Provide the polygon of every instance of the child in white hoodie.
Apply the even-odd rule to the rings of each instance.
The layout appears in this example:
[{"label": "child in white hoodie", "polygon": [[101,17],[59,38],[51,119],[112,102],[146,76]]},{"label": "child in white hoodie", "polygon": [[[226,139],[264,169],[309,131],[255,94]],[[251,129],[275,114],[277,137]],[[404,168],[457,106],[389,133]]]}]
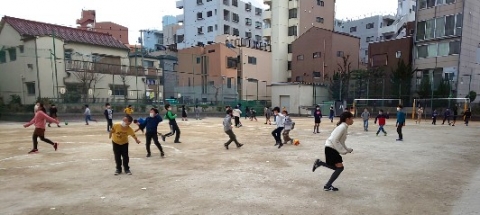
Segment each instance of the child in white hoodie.
[{"label": "child in white hoodie", "polygon": [[280,113],[280,108],[278,107],[273,108],[274,116],[276,116],[276,123],[277,127],[276,129],[272,131],[272,135],[274,138],[276,142],[275,146],[279,145],[278,146],[279,149],[284,145],[281,140],[281,135],[284,128],[284,125],[285,119],[284,115]]},{"label": "child in white hoodie", "polygon": [[242,113],[241,109],[240,111],[238,104],[235,108],[234,110],[233,108],[233,114],[235,123],[235,127],[239,128],[239,127],[243,126],[242,125],[240,121],[240,117]]},{"label": "child in white hoodie", "polygon": [[325,191],[338,191],[338,189],[332,186],[333,183],[338,177],[344,169],[343,160],[340,154],[344,155],[353,151],[353,149],[346,147],[345,143],[347,136],[348,130],[348,126],[353,125],[353,114],[349,112],[345,112],[340,115],[340,120],[337,124],[337,126],[326,141],[325,150],[326,162],[321,161],[320,159],[316,159],[314,163],[312,171],[314,172],[318,167],[323,166],[334,170],[334,172],[324,188]]}]

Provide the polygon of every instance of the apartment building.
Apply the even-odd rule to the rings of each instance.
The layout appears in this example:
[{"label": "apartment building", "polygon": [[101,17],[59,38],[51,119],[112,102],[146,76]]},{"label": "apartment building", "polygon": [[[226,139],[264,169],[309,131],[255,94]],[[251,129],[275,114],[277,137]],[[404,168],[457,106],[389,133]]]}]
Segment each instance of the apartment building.
[{"label": "apartment building", "polygon": [[291,80],[292,76],[291,71],[292,58],[291,47],[292,43],[300,36],[312,27],[316,27],[329,30],[333,30],[334,26],[335,0],[313,0],[309,1],[299,0],[280,1],[276,0],[264,0],[264,4],[268,5],[268,9],[264,13],[263,17],[265,25],[263,32],[263,36],[266,42],[272,45],[272,82],[285,82]]},{"label": "apartment building", "polygon": [[368,55],[368,49],[369,43],[404,37],[413,32],[406,32],[406,24],[415,20],[416,0],[398,0],[398,6],[396,15],[377,15],[354,20],[335,20],[335,31],[347,33],[361,38],[361,44],[359,52],[360,60],[361,64],[367,65],[369,60]]},{"label": "apartment building", "polygon": [[109,34],[79,29],[4,16],[0,24],[0,76],[0,92],[4,98],[9,98],[11,94],[20,96],[23,104],[33,104],[38,97],[56,99],[60,98],[67,103],[91,102],[122,101],[136,98],[136,93],[143,99],[145,85],[141,80],[146,77],[143,68],[139,74],[137,68],[131,68],[129,64],[129,48]]},{"label": "apartment building", "polygon": [[177,24],[177,21],[176,16],[170,15],[166,15],[162,17],[162,25],[163,27],[168,25]]},{"label": "apartment building", "polygon": [[[160,58],[156,56],[148,55],[143,55],[139,52],[129,53],[130,68],[137,68],[136,73],[142,74],[141,80],[135,80],[140,81],[144,84],[145,88],[145,97],[153,101],[161,101],[165,98],[164,93],[164,85],[163,87],[164,79],[164,74],[160,62]],[[142,96],[139,98],[143,98],[143,94]]]},{"label": "apartment building", "polygon": [[164,41],[164,35],[162,31],[158,30],[141,30],[142,40],[140,42],[143,46],[146,51],[150,52],[162,50],[165,50]]},{"label": "apartment building", "polygon": [[469,90],[479,92],[480,88],[479,80],[480,66],[480,10],[480,2],[477,0],[443,0],[435,1],[419,0],[418,5],[415,38],[414,64],[417,69],[416,75],[415,86],[418,88],[423,77],[433,81],[433,87],[437,88],[442,81],[449,81],[451,86],[450,97],[465,97]]},{"label": "apartment building", "polygon": [[88,30],[93,31],[110,34],[115,38],[120,41],[124,44],[129,44],[128,37],[128,28],[124,26],[108,21],[104,22],[96,22],[96,10],[82,10],[81,18],[76,20],[76,24],[79,24],[78,28],[84,30]]},{"label": "apartment building", "polygon": [[177,16],[177,21],[183,23],[183,27],[177,30],[177,44],[178,49],[193,47],[199,45],[203,45],[214,42],[216,36],[224,34],[251,38],[257,41],[261,41],[263,24],[262,19],[263,10],[261,5],[256,5],[252,3],[239,0],[177,0],[177,8],[184,10],[182,14]]}]

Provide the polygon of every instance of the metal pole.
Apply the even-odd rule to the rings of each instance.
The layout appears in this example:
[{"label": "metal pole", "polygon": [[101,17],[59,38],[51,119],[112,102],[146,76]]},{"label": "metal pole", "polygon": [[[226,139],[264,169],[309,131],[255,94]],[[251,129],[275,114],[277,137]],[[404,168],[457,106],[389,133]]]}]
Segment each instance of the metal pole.
[{"label": "metal pole", "polygon": [[339,100],[342,101],[342,93],[343,83],[342,76],[340,73],[340,86],[339,90],[340,90],[339,96]]},{"label": "metal pole", "polygon": [[[139,94],[138,96],[138,63],[137,59],[138,51],[136,44],[135,46],[135,65],[136,77],[135,79],[136,83],[135,87],[136,85],[136,97],[137,103],[136,103],[138,107]],[[125,89],[124,89],[125,91],[127,90]],[[126,79],[126,74],[125,77]],[[126,91],[125,93],[127,93]]]},{"label": "metal pole", "polygon": [[382,107],[384,107],[384,100],[383,99],[384,99],[385,85],[385,78],[383,78],[382,82]]},{"label": "metal pole", "polygon": [[[143,73],[144,73],[142,76],[146,77],[145,78],[145,81],[143,85],[144,85],[144,96],[146,96],[147,88],[146,90],[147,86],[147,76],[145,74],[144,59],[143,42],[143,30],[140,31],[142,40],[141,41],[141,64],[143,69],[144,69]],[[137,99],[137,108],[138,106],[138,97]],[[137,96],[138,94],[138,88],[136,89],[137,91]]]},{"label": "metal pole", "polygon": [[[53,54],[50,49],[51,68],[52,70],[52,82],[54,82],[54,78],[53,63]],[[55,96],[55,87],[53,83],[52,86],[52,95]]]},{"label": "metal pole", "polygon": [[433,72],[435,71],[432,71],[431,76],[431,102],[432,114],[433,116],[434,107],[433,109],[433,105],[434,89],[434,74]]},{"label": "metal pole", "polygon": [[256,90],[257,98],[256,99],[258,103],[259,97],[258,87],[259,89],[258,84],[259,81],[257,79],[256,86]]},{"label": "metal pole", "polygon": [[38,54],[37,39],[36,37],[34,41],[35,43],[35,54],[36,66],[37,78],[37,82],[38,96],[39,97],[41,98],[41,94],[40,77],[39,65]]},{"label": "metal pole", "polygon": [[57,89],[56,91],[56,95],[57,103],[59,98],[58,93],[58,74],[57,65],[56,58],[57,60],[56,53],[56,48],[55,35],[55,31],[51,32],[54,34],[52,34],[53,42],[53,57],[55,73],[55,77],[56,89]]}]

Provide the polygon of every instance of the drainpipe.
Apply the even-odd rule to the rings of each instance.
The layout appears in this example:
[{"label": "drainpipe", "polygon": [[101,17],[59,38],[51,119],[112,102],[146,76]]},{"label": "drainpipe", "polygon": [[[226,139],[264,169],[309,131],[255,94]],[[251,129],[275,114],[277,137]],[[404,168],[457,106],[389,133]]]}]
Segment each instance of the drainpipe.
[{"label": "drainpipe", "polygon": [[37,42],[37,38],[36,36],[34,41],[35,49],[35,56],[37,77],[37,85],[38,93],[38,97],[41,98],[41,94],[40,79],[39,67],[38,52]]}]

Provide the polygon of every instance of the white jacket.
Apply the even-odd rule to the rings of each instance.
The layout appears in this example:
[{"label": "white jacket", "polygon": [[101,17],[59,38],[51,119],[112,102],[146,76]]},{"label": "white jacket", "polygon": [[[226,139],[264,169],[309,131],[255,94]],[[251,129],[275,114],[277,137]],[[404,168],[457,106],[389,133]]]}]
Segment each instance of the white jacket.
[{"label": "white jacket", "polygon": [[240,117],[242,112],[241,110],[237,108],[238,109],[234,109],[233,112],[232,111],[234,117]]},{"label": "white jacket", "polygon": [[278,113],[276,117],[276,122],[277,128],[280,127],[284,127],[285,125],[285,116],[283,114],[279,113]]},{"label": "white jacket", "polygon": [[332,132],[330,136],[326,141],[325,146],[329,147],[334,149],[341,154],[344,155],[353,151],[353,149],[349,148],[345,145],[346,137],[347,139],[348,125],[345,123],[341,123],[340,125],[335,128]]}]

